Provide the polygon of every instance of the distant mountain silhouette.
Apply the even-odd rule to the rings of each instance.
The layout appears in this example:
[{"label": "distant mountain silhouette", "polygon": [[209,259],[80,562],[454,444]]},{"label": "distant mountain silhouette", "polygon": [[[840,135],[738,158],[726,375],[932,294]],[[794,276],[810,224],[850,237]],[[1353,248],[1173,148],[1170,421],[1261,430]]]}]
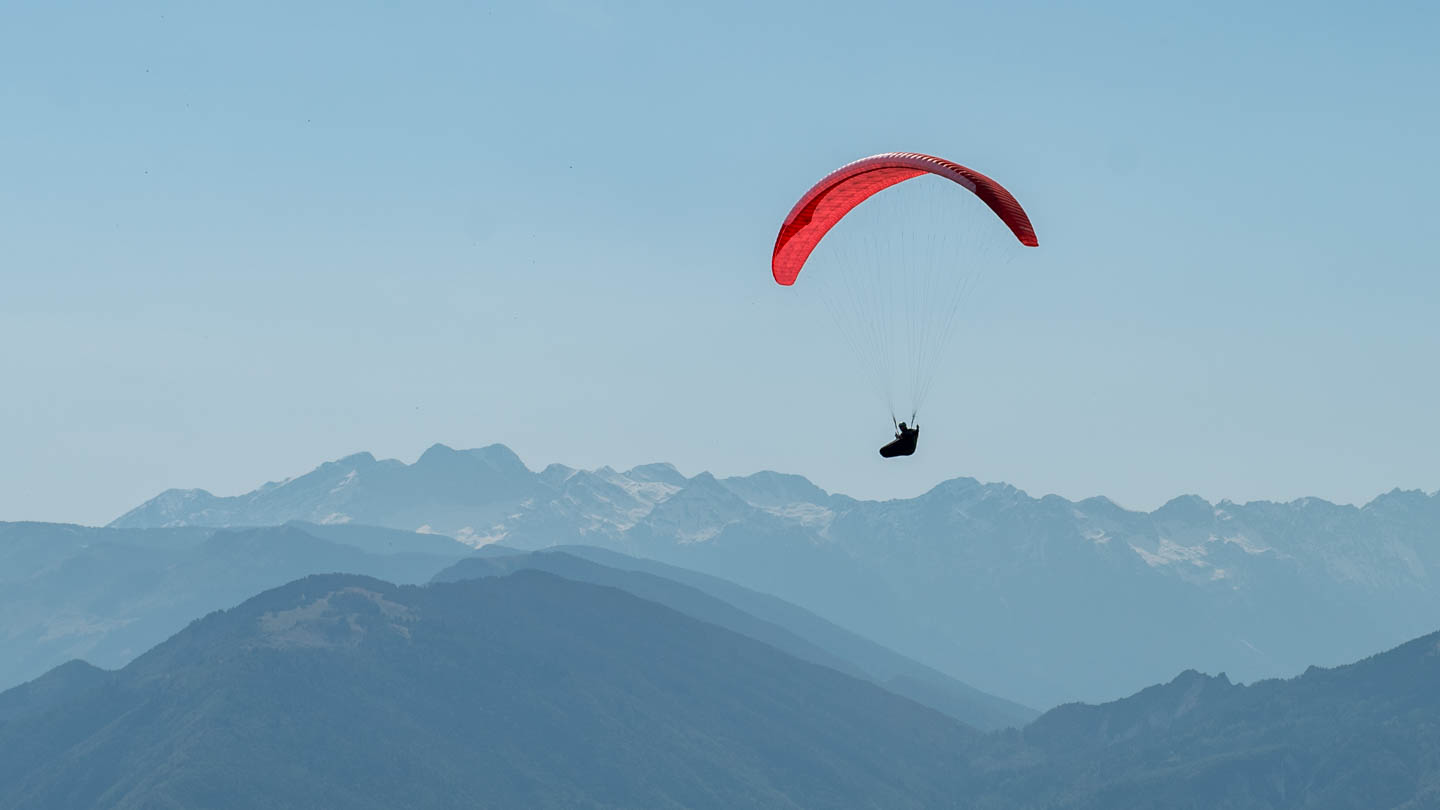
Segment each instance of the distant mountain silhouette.
[{"label": "distant mountain silhouette", "polygon": [[984,693],[837,626],[801,608],[717,578],[658,563],[589,547],[561,547],[547,551],[489,555],[464,559],[436,575],[434,581],[441,582],[507,575],[519,570],[538,570],[575,580],[614,587],[763,642],[800,659],[827,666],[880,685],[893,692],[940,711],[968,725],[983,730],[1021,726],[1038,716],[1036,711]]},{"label": "distant mountain silhouette", "polygon": [[1358,508],[1307,498],[1287,503],[1213,504],[1185,495],[1150,513],[1128,511],[1101,497],[1074,502],[1052,495],[1036,499],[1011,486],[957,478],[912,499],[874,502],[827,494],[800,476],[766,472],[743,477],[684,476],[668,464],[587,471],[554,465],[533,473],[503,445],[460,452],[436,444],[412,466],[359,454],[245,495],[220,498],[198,490],[167,492],[116,520],[115,527],[277,524],[292,520],[364,523],[443,533],[474,544],[497,541],[524,550],[584,543],[709,573],[786,600],[978,688],[1035,706],[1118,697],[1188,668],[1222,669],[1243,680],[1293,675],[1313,663],[1333,666],[1440,627],[1440,496],[1396,490]]},{"label": "distant mountain silhouette", "polygon": [[393,460],[376,460],[370,453],[359,453],[328,463],[298,478],[268,483],[252,493],[234,497],[216,497],[202,490],[170,490],[110,524],[115,527],[230,526],[269,526],[297,520],[320,524],[353,523],[418,530],[433,520],[438,530],[454,535],[461,526],[487,526],[505,518],[519,502],[548,495],[550,490],[508,448],[498,445],[476,450],[458,451],[435,444],[412,466]]},{"label": "distant mountain silhouette", "polygon": [[948,718],[855,678],[789,657],[771,647],[626,593],[531,571],[505,577],[405,588],[358,576],[310,576],[199,621],[120,671],[101,677],[77,664],[0,697],[0,808],[49,809],[173,807],[524,808],[946,807],[965,782],[948,764],[977,734]]},{"label": "distant mountain silhouette", "polygon": [[353,525],[323,527],[303,524],[255,529],[103,529],[43,523],[0,523],[0,689],[37,676],[65,660],[81,657],[106,667],[119,667],[208,612],[233,606],[258,592],[312,573],[353,572],[404,582],[422,582],[471,550],[449,538]]}]

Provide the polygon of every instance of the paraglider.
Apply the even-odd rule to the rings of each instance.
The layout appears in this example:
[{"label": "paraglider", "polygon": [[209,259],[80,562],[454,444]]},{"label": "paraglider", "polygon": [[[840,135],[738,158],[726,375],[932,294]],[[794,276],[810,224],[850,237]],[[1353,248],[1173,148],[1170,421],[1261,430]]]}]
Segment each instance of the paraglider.
[{"label": "paraglider", "polygon": [[[837,233],[826,244],[838,242],[821,275],[831,280],[821,296],[862,365],[868,366],[878,392],[888,402],[894,422],[897,368],[910,382],[909,401],[912,425],[933,382],[938,360],[951,336],[958,311],[980,270],[996,260],[989,251],[1012,236],[1022,247],[1039,245],[1030,219],[1013,195],[993,179],[954,162],[920,153],[886,153],[857,160],[826,175],[798,200],[780,227],[772,255],[772,275],[777,284],[790,288],[833,230]],[[918,428],[897,422],[895,439],[879,451],[885,459],[912,455],[918,442]],[[918,185],[933,195],[905,209],[902,191]],[[872,205],[850,217],[857,208],[880,192],[903,183],[907,187],[880,196],[886,203]],[[899,199],[899,207],[887,207],[891,198]],[[979,235],[974,241],[965,239],[972,231]],[[956,185],[972,194],[957,194]]]},{"label": "paraglider", "polygon": [[900,422],[896,429],[895,439],[881,448],[879,452],[882,457],[887,458],[913,455],[917,446],[919,430],[918,425],[908,428],[905,422]]}]

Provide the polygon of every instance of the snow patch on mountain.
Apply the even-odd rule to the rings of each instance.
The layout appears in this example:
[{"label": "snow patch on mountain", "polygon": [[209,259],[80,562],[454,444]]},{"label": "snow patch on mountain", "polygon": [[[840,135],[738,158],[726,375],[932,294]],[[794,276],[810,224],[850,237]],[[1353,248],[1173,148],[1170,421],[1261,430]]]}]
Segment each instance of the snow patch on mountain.
[{"label": "snow patch on mountain", "polygon": [[632,478],[628,475],[619,473],[606,467],[600,474],[603,479],[619,487],[645,506],[642,510],[637,511],[636,518],[642,517],[657,504],[667,499],[680,490],[683,486],[663,481]]},{"label": "snow patch on mountain", "polygon": [[1237,547],[1247,554],[1254,555],[1273,553],[1274,549],[1249,537],[1241,532],[1236,534],[1218,538],[1220,542]]},{"label": "snow patch on mountain", "polygon": [[807,503],[791,503],[781,506],[764,508],[763,511],[787,521],[793,522],[803,527],[822,531],[830,526],[834,519],[836,514],[833,510],[817,504]]},{"label": "snow patch on mountain", "polygon": [[1203,546],[1185,546],[1166,538],[1160,538],[1158,545],[1154,551],[1148,551],[1132,544],[1132,548],[1149,566],[1156,567],[1175,565],[1188,565],[1196,567],[1210,567],[1210,563],[1205,559],[1207,552]]},{"label": "snow patch on mountain", "polygon": [[352,484],[356,479],[357,475],[357,471],[353,469],[347,472],[338,484],[337,484],[330,490],[330,494],[337,494],[346,487]]}]

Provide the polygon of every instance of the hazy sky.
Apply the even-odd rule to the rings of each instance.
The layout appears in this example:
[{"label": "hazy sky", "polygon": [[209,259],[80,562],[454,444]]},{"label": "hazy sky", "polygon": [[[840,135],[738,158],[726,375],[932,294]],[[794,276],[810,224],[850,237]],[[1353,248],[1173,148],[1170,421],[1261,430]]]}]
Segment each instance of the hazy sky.
[{"label": "hazy sky", "polygon": [[[1440,14],[1433,3],[726,3],[7,3],[0,25],[0,519],[104,522],[169,486],[233,494],[361,449],[410,461],[437,440],[461,448],[503,441],[536,469],[555,461],[586,467],[670,460],[688,474],[787,470],[858,497],[912,495],[960,474],[1148,509],[1182,492],[1240,500],[1308,495],[1362,502],[1391,487],[1440,488],[1440,318],[1435,244]],[[940,153],[1001,179],[1031,211],[1042,246],[985,281],[931,401],[920,456],[889,464],[874,454],[890,430],[827,318],[770,280],[768,261],[779,221],[808,184],[849,159],[888,150]]]}]

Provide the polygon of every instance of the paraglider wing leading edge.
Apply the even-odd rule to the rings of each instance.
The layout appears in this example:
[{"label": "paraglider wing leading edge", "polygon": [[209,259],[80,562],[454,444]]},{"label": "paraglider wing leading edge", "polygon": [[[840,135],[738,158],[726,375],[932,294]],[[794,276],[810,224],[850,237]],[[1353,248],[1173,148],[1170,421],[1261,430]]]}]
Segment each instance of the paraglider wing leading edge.
[{"label": "paraglider wing leading edge", "polygon": [[915,153],[886,153],[857,160],[829,174],[802,196],[782,224],[772,256],[772,273],[777,283],[788,286],[794,283],[810,254],[829,230],[854,208],[879,191],[922,174],[933,174],[953,181],[974,193],[1000,218],[1024,246],[1039,246],[1035,231],[1021,205],[1003,186],[984,175],[942,158]]}]

